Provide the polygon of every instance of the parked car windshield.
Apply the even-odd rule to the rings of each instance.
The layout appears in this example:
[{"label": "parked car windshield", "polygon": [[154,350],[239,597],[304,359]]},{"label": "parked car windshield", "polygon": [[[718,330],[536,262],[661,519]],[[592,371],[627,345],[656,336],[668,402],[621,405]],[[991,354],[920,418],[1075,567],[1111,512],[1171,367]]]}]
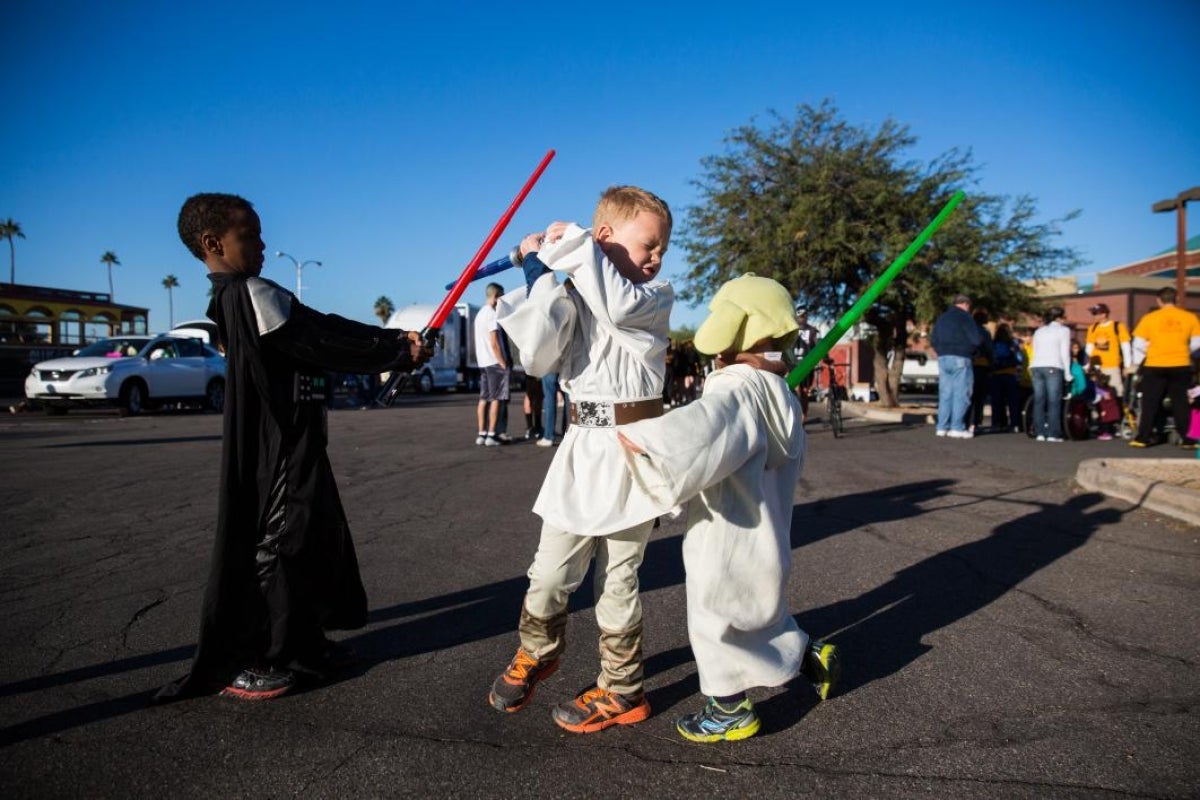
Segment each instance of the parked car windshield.
[{"label": "parked car windshield", "polygon": [[75,355],[81,357],[103,357],[118,358],[135,356],[149,342],[149,337],[118,337],[98,341],[78,350]]}]

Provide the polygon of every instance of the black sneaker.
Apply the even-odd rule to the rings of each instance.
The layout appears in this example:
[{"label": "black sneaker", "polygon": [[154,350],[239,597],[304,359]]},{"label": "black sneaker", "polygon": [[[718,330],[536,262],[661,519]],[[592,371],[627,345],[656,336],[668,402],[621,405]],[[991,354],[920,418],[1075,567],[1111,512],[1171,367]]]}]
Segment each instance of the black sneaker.
[{"label": "black sneaker", "polygon": [[220,695],[249,701],[264,700],[279,697],[294,687],[296,682],[294,673],[289,670],[279,670],[271,668],[247,668],[237,675],[230,685],[223,690]]},{"label": "black sneaker", "polygon": [[556,658],[544,663],[539,662],[527,653],[523,648],[519,648],[510,664],[503,673],[496,678],[489,694],[489,703],[498,710],[511,713],[521,710],[531,701],[535,686],[538,682],[550,676],[557,670],[560,661]]},{"label": "black sneaker", "polygon": [[317,651],[297,659],[287,666],[297,673],[296,677],[302,680],[324,681],[336,674],[345,670],[355,662],[356,654],[351,646],[325,638]]}]

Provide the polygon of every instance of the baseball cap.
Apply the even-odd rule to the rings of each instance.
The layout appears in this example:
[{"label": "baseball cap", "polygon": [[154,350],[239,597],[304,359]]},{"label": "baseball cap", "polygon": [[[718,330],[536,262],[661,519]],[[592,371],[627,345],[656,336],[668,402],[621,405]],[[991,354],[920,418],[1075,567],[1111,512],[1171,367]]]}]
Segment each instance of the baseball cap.
[{"label": "baseball cap", "polygon": [[1088,309],[1090,313],[1094,314],[1105,313],[1109,313],[1110,309],[1106,304],[1102,303],[1097,304],[1092,306]]},{"label": "baseball cap", "polygon": [[[731,351],[743,352],[758,341],[768,338],[792,338],[799,327],[794,318],[793,301],[786,288],[774,280],[749,273],[729,281],[720,288],[709,305],[710,314],[700,325],[694,337],[694,345],[699,352],[710,355]],[[790,341],[780,343],[783,349],[790,349]]]}]

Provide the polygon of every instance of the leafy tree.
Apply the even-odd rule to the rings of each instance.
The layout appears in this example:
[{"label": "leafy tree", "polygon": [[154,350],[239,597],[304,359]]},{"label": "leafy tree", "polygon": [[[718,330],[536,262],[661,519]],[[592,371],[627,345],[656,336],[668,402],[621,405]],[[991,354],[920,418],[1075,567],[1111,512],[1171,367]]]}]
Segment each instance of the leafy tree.
[{"label": "leafy tree", "polygon": [[99,260],[107,266],[109,288],[110,290],[110,299],[114,299],[113,294],[112,267],[121,263],[115,253],[111,251],[106,251]]},{"label": "leafy tree", "polygon": [[374,314],[381,319],[381,323],[385,325],[395,310],[393,302],[386,296],[381,296],[375,301],[374,308]]},{"label": "leafy tree", "polygon": [[0,238],[8,240],[10,248],[10,284],[15,284],[15,249],[13,241],[13,237],[22,238],[26,238],[19,223],[10,218],[8,218],[0,223]]},{"label": "leafy tree", "polygon": [[170,327],[174,328],[173,317],[173,289],[180,285],[176,276],[172,274],[169,274],[163,279],[162,284],[168,291],[169,305],[169,313]]},{"label": "leafy tree", "polygon": [[671,330],[669,334],[670,339],[678,343],[694,339],[696,332],[696,327],[689,325],[685,325]]},{"label": "leafy tree", "polygon": [[772,111],[770,126],[745,125],[727,135],[725,152],[702,159],[703,175],[694,182],[701,200],[687,210],[680,240],[691,265],[679,294],[693,304],[708,297],[727,280],[749,271],[776,279],[809,308],[811,317],[836,321],[933,218],[956,190],[964,189],[968,196],[864,316],[875,351],[874,373],[882,405],[895,406],[910,323],[929,323],[948,305],[955,292],[966,292],[995,318],[1040,309],[1035,290],[1027,283],[1071,271],[1082,263],[1076,250],[1053,245],[1062,224],[1079,213],[1040,223],[1034,200],[1026,195],[1011,199],[975,191],[978,170],[970,153],[953,149],[923,164],[906,156],[918,141],[905,126],[889,119],[873,130],[847,124],[829,100],[816,107],[801,105],[791,120]]}]

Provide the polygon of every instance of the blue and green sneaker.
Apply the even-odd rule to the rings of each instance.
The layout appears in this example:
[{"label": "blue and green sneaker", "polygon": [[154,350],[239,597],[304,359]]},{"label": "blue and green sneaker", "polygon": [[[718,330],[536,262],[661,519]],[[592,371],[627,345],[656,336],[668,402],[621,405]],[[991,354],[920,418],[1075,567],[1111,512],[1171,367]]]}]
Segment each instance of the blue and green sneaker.
[{"label": "blue and green sneaker", "polygon": [[710,698],[701,712],[682,716],[676,722],[677,731],[685,738],[691,741],[707,743],[725,740],[731,741],[749,738],[757,733],[762,725],[749,698],[743,700],[731,710],[720,705],[714,698]]}]

